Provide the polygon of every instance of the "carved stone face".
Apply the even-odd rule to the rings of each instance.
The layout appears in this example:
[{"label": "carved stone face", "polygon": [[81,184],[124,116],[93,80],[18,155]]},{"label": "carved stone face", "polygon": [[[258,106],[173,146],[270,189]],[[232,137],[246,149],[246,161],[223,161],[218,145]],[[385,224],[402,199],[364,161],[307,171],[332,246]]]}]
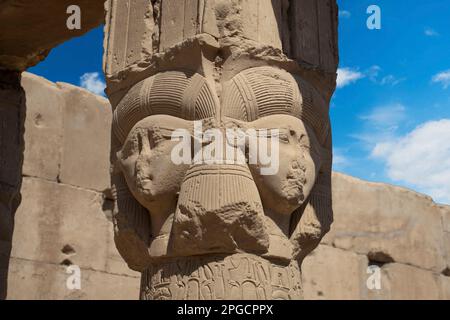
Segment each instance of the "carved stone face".
[{"label": "carved stone face", "polygon": [[[288,261],[294,257],[299,237],[293,233],[307,229],[297,228],[299,211],[314,212],[305,216],[314,218],[316,209],[330,210],[327,200],[323,201],[314,191],[327,159],[323,157],[324,143],[321,134],[322,126],[317,127],[316,114],[310,111],[315,105],[313,98],[313,90],[287,72],[276,68],[262,67],[244,70],[224,84],[220,99],[202,76],[179,72],[161,73],[138,84],[115,110],[115,133],[122,142],[117,150],[118,170],[126,182],[126,186],[118,184],[119,191],[128,188],[135,201],[134,207],[136,212],[144,208],[150,219],[151,228],[149,252],[150,258],[191,256],[245,252]],[[218,131],[226,134],[228,129],[237,129],[246,133],[244,162],[230,163],[227,155],[222,164],[195,161],[200,150],[191,150],[198,138],[195,132],[198,124],[193,121],[201,121],[203,131]],[[190,142],[188,163],[178,164],[173,158],[174,151],[178,150],[180,142],[172,140],[172,133],[184,129]],[[179,83],[180,93],[167,93],[162,85],[167,82]],[[256,144],[259,151],[255,160],[250,147]],[[210,148],[211,143],[202,142],[200,153]],[[315,226],[321,225],[314,220],[307,221]],[[129,195],[124,193],[121,198],[129,200]],[[254,133],[255,140],[249,139],[250,132]],[[225,137],[222,144],[231,142]],[[319,205],[310,203],[317,200]],[[269,166],[273,171],[265,171]]]},{"label": "carved stone face", "polygon": [[[278,172],[274,175],[264,175],[260,174],[261,164],[253,165],[249,165],[255,180],[266,212],[270,212],[275,215],[290,216],[294,211],[304,204],[311,192],[315,184],[318,171],[320,167],[320,155],[318,151],[319,145],[312,130],[307,128],[301,120],[292,116],[282,115],[272,115],[253,122],[251,126],[255,128],[276,128],[279,132],[279,165]],[[259,139],[265,139],[263,136]]]},{"label": "carved stone face", "polygon": [[189,165],[175,165],[171,160],[171,153],[177,142],[171,141],[171,136],[173,131],[179,129],[191,130],[189,122],[178,118],[162,115],[149,117],[137,123],[128,136],[122,148],[117,155],[119,160],[120,165],[128,185],[135,198],[154,215],[165,214],[176,207],[177,195]]},{"label": "carved stone face", "polygon": [[[171,155],[178,142],[171,140],[173,131],[183,129],[192,135],[194,122],[163,115],[148,117],[136,124],[129,134],[122,148],[117,154],[122,171],[133,195],[150,213],[154,229],[161,236],[172,237],[172,248],[168,249],[178,256],[237,251],[256,252],[263,254],[269,250],[269,234],[283,235],[288,239],[291,216],[294,211],[303,205],[315,184],[317,172],[320,165],[320,156],[317,151],[318,143],[313,133],[297,118],[287,115],[272,115],[250,123],[226,118],[220,127],[236,127],[242,130],[268,133],[275,129],[279,134],[275,136],[256,134],[258,145],[266,145],[269,151],[275,138],[280,146],[276,150],[279,154],[267,154],[276,162],[269,165],[277,167],[275,174],[265,175],[261,169],[266,165],[259,162],[247,165],[239,164],[215,165],[175,164]],[[172,227],[161,234],[161,229],[166,223]],[[280,252],[271,252],[272,255],[287,255]],[[247,141],[246,150],[250,149]]]}]

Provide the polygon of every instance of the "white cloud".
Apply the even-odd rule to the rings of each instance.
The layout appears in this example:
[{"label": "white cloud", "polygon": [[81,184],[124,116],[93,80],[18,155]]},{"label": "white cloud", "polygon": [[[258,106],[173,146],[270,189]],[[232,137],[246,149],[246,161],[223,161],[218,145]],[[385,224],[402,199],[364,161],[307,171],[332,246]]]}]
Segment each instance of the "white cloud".
[{"label": "white cloud", "polygon": [[350,161],[346,156],[344,151],[340,149],[336,149],[336,147],[333,151],[333,169],[338,171],[344,169],[350,165]]},{"label": "white cloud", "polygon": [[384,76],[380,79],[382,69],[379,65],[374,65],[364,71],[361,71],[357,68],[351,68],[347,67],[338,69],[337,88],[342,88],[356,82],[361,79],[367,78],[374,83],[382,86],[386,85],[395,86],[402,82],[406,80],[405,78],[398,78],[391,74]]},{"label": "white cloud", "polygon": [[351,12],[346,10],[339,10],[339,17],[342,18],[350,18],[351,16]]},{"label": "white cloud", "polygon": [[338,88],[342,88],[361,79],[365,77],[365,75],[357,70],[356,69],[348,68],[339,68],[338,70],[337,85]]},{"label": "white cloud", "polygon": [[368,76],[371,81],[376,82],[379,75],[381,71],[381,67],[377,65],[373,65],[365,72],[367,76]]},{"label": "white cloud", "polygon": [[442,84],[444,89],[446,89],[450,87],[450,70],[449,70],[436,74],[437,75],[433,76],[432,81],[434,83],[440,83]]},{"label": "white cloud", "polygon": [[395,76],[391,74],[384,76],[380,79],[379,79],[381,72],[382,74],[382,69],[379,65],[375,65],[371,67],[365,72],[365,73],[370,80],[375,83],[384,86],[384,85],[388,85],[395,86],[402,82],[406,80],[405,78],[398,78]]},{"label": "white cloud", "polygon": [[91,73],[86,73],[80,77],[80,83],[81,87],[86,89],[91,92],[97,95],[101,95],[104,96],[104,91],[106,87],[106,84],[100,78],[100,76],[98,72],[95,72]]},{"label": "white cloud", "polygon": [[388,177],[395,182],[404,183],[423,192],[432,196],[436,201],[450,204],[450,119],[443,119],[439,121],[433,121],[425,123],[406,135],[395,139],[387,140],[377,143],[372,152],[372,156],[383,160],[386,164]]},{"label": "white cloud", "polygon": [[361,119],[368,121],[371,126],[385,130],[391,128],[397,128],[400,123],[406,119],[406,107],[401,104],[397,103],[395,104],[391,104],[374,108],[369,114],[361,116]]},{"label": "white cloud", "polygon": [[404,78],[397,78],[393,75],[390,75],[383,77],[380,82],[381,85],[388,85],[395,86],[400,83],[404,81],[406,79]]},{"label": "white cloud", "polygon": [[426,29],[425,27],[424,34],[429,37],[434,37],[439,36],[439,33],[433,29],[429,27],[427,27]]},{"label": "white cloud", "polygon": [[406,107],[402,104],[398,103],[394,103],[376,107],[367,114],[360,116],[359,118],[364,121],[361,132],[351,135],[354,139],[359,140],[362,144],[363,148],[370,151],[379,143],[385,141],[389,141],[397,137],[397,132],[401,123],[405,122],[407,119]]}]

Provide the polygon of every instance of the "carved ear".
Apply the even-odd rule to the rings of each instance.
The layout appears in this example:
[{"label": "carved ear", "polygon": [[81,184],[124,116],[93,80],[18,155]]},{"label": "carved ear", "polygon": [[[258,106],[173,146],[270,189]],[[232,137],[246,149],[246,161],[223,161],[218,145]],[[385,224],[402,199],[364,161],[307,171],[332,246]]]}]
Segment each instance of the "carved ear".
[{"label": "carved ear", "polygon": [[[151,222],[149,213],[133,196],[130,191],[126,182],[125,178],[118,167],[117,160],[115,154],[117,147],[113,147],[112,158],[112,188],[115,204],[113,217],[114,221],[114,239],[119,252],[125,260],[130,268],[136,271],[141,272],[147,268],[150,257],[148,249],[150,245],[151,233]],[[113,145],[117,146],[117,139]]]},{"label": "carved ear", "polygon": [[332,197],[332,182],[331,184],[332,170],[331,141],[331,132],[326,143],[327,148],[325,149],[323,163],[321,168],[315,185],[308,200],[303,207],[295,211],[292,217],[291,224],[291,239],[294,249],[294,258],[298,259],[300,265],[304,258],[308,255],[319,245],[323,238],[330,230],[333,220]]}]

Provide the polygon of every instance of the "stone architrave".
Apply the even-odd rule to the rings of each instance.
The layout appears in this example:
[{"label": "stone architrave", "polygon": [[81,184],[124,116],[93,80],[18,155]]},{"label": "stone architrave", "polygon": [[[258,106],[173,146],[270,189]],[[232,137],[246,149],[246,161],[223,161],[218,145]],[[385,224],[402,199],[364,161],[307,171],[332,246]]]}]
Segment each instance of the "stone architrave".
[{"label": "stone architrave", "polygon": [[[333,220],[331,188],[332,142],[329,115],[329,101],[336,87],[337,53],[337,6],[334,0],[275,1],[265,0],[109,0],[107,5],[104,69],[107,80],[107,93],[113,107],[111,170],[115,208],[114,217],[116,247],[131,268],[142,273],[141,298],[153,300],[164,299],[302,299],[301,263],[329,230]],[[267,163],[247,151],[257,144],[271,147],[270,162],[276,159],[277,170],[268,174],[262,174]],[[196,148],[189,149],[188,162],[177,163],[172,156],[179,153],[180,142],[173,139],[175,132],[183,132]],[[222,133],[227,139],[221,143],[199,139],[196,130],[200,125],[204,131]],[[229,131],[251,133],[244,136],[242,144],[230,143]],[[219,151],[217,145],[236,152],[231,160]],[[215,155],[215,161],[207,161],[201,156],[209,153]]]}]

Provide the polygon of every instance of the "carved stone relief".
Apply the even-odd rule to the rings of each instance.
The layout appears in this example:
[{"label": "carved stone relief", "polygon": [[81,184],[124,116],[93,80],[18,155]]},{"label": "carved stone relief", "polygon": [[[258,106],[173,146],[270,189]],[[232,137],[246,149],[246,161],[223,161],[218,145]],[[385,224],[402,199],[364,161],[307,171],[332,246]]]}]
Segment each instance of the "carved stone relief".
[{"label": "carved stone relief", "polygon": [[[112,184],[116,202],[115,217],[116,245],[129,266],[143,273],[141,299],[301,299],[300,268],[302,260],[318,245],[332,224],[331,189],[331,130],[328,113],[329,98],[335,87],[337,59],[330,70],[323,57],[335,56],[335,51],[319,53],[318,65],[314,66],[299,54],[294,55],[291,46],[295,41],[312,36],[307,29],[299,31],[291,25],[294,18],[304,17],[304,10],[314,10],[322,19],[315,21],[316,40],[326,36],[334,44],[336,9],[335,1],[326,1],[327,7],[313,6],[307,0],[301,8],[289,1],[203,0],[199,1],[143,0],[131,2],[112,0],[108,2],[108,22],[106,30],[105,70],[108,82],[108,93],[114,109],[112,148]],[[205,131],[228,134],[231,130],[252,133],[242,138],[239,147],[229,139],[213,143],[233,152],[233,161],[212,147],[213,140],[201,141],[197,134],[198,125]],[[254,145],[266,145],[271,150],[270,158],[276,157],[276,170],[267,175],[263,172],[267,163],[249,152]],[[187,149],[187,162],[177,163],[172,156],[180,153],[180,143],[173,136],[180,131],[186,132],[183,137],[199,148]],[[204,161],[203,154],[214,154],[216,161]]]}]

